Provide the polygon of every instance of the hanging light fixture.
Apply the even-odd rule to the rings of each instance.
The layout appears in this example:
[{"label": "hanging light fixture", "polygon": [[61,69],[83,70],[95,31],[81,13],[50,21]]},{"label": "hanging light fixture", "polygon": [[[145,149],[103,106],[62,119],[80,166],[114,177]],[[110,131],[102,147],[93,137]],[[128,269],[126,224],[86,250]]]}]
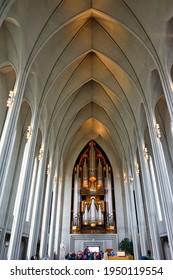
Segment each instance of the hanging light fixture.
[{"label": "hanging light fixture", "polygon": [[11,90],[9,93],[7,101],[7,107],[9,107],[13,104],[14,98],[15,96],[14,91]]},{"label": "hanging light fixture", "polygon": [[136,171],[138,175],[140,171],[139,169],[139,165],[140,164],[136,163]]},{"label": "hanging light fixture", "polygon": [[31,136],[32,134],[32,129],[31,124],[30,127],[29,125],[26,133],[26,137],[28,141]]},{"label": "hanging light fixture", "polygon": [[39,162],[42,158],[43,154],[43,150],[44,149],[40,148],[38,156],[38,157]]},{"label": "hanging light fixture", "polygon": [[148,150],[145,146],[144,151],[144,156],[147,161],[149,157],[148,154]]},{"label": "hanging light fixture", "polygon": [[55,186],[57,182],[57,176],[55,175],[53,179],[53,182]]},{"label": "hanging light fixture", "polygon": [[131,174],[129,178],[130,178],[130,183],[133,183],[134,179],[134,178]]},{"label": "hanging light fixture", "polygon": [[50,173],[50,168],[51,170],[50,165],[49,163],[47,166],[47,175],[51,174]]},{"label": "hanging light fixture", "polygon": [[155,125],[155,129],[157,138],[161,138],[161,132],[159,124],[158,123]]},{"label": "hanging light fixture", "polygon": [[124,173],[123,177],[124,179],[125,184],[127,181],[127,177],[125,173]]}]

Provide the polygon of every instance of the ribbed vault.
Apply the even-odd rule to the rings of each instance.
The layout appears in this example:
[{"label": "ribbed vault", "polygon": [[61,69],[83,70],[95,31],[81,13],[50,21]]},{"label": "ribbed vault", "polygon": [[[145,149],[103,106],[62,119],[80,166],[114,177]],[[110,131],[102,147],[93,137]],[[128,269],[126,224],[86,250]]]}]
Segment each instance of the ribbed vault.
[{"label": "ribbed vault", "polygon": [[[93,134],[102,138],[103,142],[111,141],[119,152],[119,157],[122,157],[123,153],[134,140],[134,131],[138,131],[138,121],[140,114],[141,103],[145,106],[149,97],[149,91],[145,86],[146,73],[157,67],[158,59],[154,45],[158,39],[151,40],[150,28],[148,32],[148,24],[153,23],[151,18],[147,19],[140,13],[141,9],[148,9],[148,4],[134,5],[135,1],[111,0],[107,1],[101,0],[85,1],[73,0],[73,8],[71,0],[57,1],[31,1],[14,1],[13,8],[9,12],[3,24],[5,32],[11,39],[11,45],[14,50],[13,63],[19,73],[21,68],[26,70],[26,88],[24,96],[33,108],[38,107],[42,124],[46,116],[46,124],[42,125],[48,127],[48,131],[54,135],[56,145],[66,151],[66,155],[77,134],[81,134],[80,138],[87,134]],[[20,48],[20,41],[23,41],[22,47],[25,54],[24,58],[21,62],[18,51]],[[32,21],[26,26],[25,17],[32,17]],[[142,68],[145,63],[145,72]],[[17,16],[11,12],[16,11]],[[9,7],[12,3],[10,0]],[[19,32],[23,28],[23,32]]]},{"label": "ribbed vault", "polygon": [[[68,151],[67,147],[74,141],[76,133],[84,135],[92,135],[99,136],[110,143],[110,139],[118,149],[121,157],[123,150],[123,145],[127,146],[129,130],[136,126],[134,119],[134,112],[136,112],[140,103],[145,100],[142,94],[141,86],[137,78],[136,69],[137,65],[132,65],[131,61],[134,55],[131,50],[132,46],[129,45],[128,52],[124,49],[127,47],[127,40],[133,40],[133,46],[141,50],[140,56],[145,52],[145,48],[137,38],[126,28],[110,15],[102,11],[90,7],[61,23],[53,33],[48,33],[42,46],[34,59],[31,71],[40,76],[39,95],[37,93],[37,100],[41,108],[45,103],[50,117],[49,123],[53,130],[56,134],[57,142],[62,144],[64,151]],[[78,1],[78,8],[81,6]],[[140,61],[134,60],[140,64],[141,65]],[[64,0],[64,5],[68,3]]]}]

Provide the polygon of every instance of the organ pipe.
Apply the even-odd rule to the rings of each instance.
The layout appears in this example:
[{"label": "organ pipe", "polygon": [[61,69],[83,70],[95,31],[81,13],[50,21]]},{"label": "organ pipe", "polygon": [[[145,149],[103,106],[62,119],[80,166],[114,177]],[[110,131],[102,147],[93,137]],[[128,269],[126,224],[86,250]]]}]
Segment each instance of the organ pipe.
[{"label": "organ pipe", "polygon": [[102,168],[102,164],[100,159],[99,157],[98,168],[98,175],[97,182],[97,186],[100,187],[103,185],[103,179]]},{"label": "organ pipe", "polygon": [[88,168],[86,160],[86,158],[85,158],[83,166],[83,186],[87,187],[88,185]]},{"label": "organ pipe", "polygon": [[73,211],[73,224],[74,226],[78,226],[79,224],[79,165],[77,165],[75,176],[74,189],[74,193],[73,206],[74,204]]},{"label": "organ pipe", "polygon": [[90,173],[89,180],[91,181],[95,181],[96,179],[96,175],[95,160],[95,150],[93,146],[93,142],[90,147],[89,154],[90,171]]},{"label": "organ pipe", "polygon": [[95,227],[96,225],[96,216],[95,201],[95,197],[91,197],[91,227]]}]

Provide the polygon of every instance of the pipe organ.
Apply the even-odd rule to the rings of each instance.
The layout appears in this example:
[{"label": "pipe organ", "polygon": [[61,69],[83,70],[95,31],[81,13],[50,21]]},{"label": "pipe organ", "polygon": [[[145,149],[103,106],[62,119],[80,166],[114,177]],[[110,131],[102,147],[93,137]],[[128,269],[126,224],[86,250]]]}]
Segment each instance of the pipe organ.
[{"label": "pipe organ", "polygon": [[112,177],[110,164],[97,144],[92,140],[87,146],[83,153],[80,156],[77,161],[74,169],[73,184],[72,219],[72,233],[113,233],[116,231],[115,220],[115,211],[112,197],[114,192],[113,187]]}]

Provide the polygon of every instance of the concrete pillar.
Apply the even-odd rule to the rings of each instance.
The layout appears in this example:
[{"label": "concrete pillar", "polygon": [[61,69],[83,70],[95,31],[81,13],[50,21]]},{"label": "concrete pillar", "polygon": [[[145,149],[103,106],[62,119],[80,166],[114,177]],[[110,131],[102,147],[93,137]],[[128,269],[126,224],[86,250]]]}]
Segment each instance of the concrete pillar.
[{"label": "concrete pillar", "polygon": [[40,242],[40,250],[39,254],[41,259],[46,255],[48,254],[47,250],[49,233],[49,223],[51,208],[52,189],[53,173],[53,167],[52,169],[53,162],[51,157],[49,168],[50,168],[50,172],[48,169],[47,172],[47,177],[46,188],[44,204],[43,213],[42,224]]},{"label": "concrete pillar", "polygon": [[173,211],[173,193],[170,182],[167,167],[163,150],[161,140],[160,142],[161,133],[157,125],[153,126],[153,121],[150,121],[148,126],[149,126],[150,137],[152,146],[154,164],[157,176],[158,190],[160,194],[160,198],[162,203],[162,206],[167,233],[169,242],[169,246],[170,250],[171,258],[173,258],[173,237],[172,233],[173,223],[172,215]]},{"label": "concrete pillar", "polygon": [[138,173],[134,173],[134,180],[135,184],[134,185],[136,197],[137,214],[138,218],[139,232],[140,240],[141,250],[141,254],[144,255],[146,254],[148,247],[147,229],[146,224],[144,209],[143,199],[142,197],[141,186],[140,182],[139,175]]},{"label": "concrete pillar", "polygon": [[37,116],[36,116],[33,122],[33,129],[32,136],[28,141],[25,147],[22,164],[19,180],[16,201],[17,199],[18,203],[16,203],[15,212],[13,220],[11,234],[9,247],[7,255],[7,259],[18,259],[21,242],[22,235],[24,223],[25,221],[29,197],[29,192],[32,176],[32,172],[34,163],[35,153],[36,138],[37,138],[38,121]]},{"label": "concrete pillar", "polygon": [[29,238],[27,252],[27,258],[30,259],[32,255],[35,255],[36,253],[38,238],[40,225],[41,215],[42,206],[43,200],[44,186],[44,182],[46,169],[47,149],[45,143],[45,138],[44,141],[39,153],[38,157],[40,157],[39,159],[39,163],[38,170],[36,186],[34,199],[32,215],[30,227]]},{"label": "concrete pillar", "polygon": [[146,148],[141,149],[143,148],[141,147],[145,147],[143,143],[139,149],[140,160],[141,164],[142,177],[143,181],[144,191],[146,203],[146,207],[148,216],[149,226],[153,251],[154,259],[163,259],[163,255],[162,251],[161,244],[158,227],[156,216],[157,218],[157,216],[154,198],[152,184],[150,176],[149,168],[148,163],[148,154]]},{"label": "concrete pillar", "polygon": [[9,167],[11,160],[12,153],[15,141],[16,133],[16,129],[19,115],[23,96],[23,86],[21,89],[21,85],[19,80],[18,80],[12,92],[13,96],[11,105],[9,106],[4,126],[0,140],[0,191],[1,195],[0,199],[2,202],[3,196],[3,194],[6,183],[7,175],[10,171],[9,172]]},{"label": "concrete pillar", "polygon": [[[3,156],[2,156],[4,153],[0,151],[0,167],[1,165],[0,170],[0,209],[1,207],[4,195],[5,187],[7,183],[7,180],[9,172],[9,168],[12,157],[13,147],[15,142],[16,134],[16,130],[15,128],[14,132],[11,137],[12,137],[10,143],[11,146],[7,148],[9,149],[7,158],[5,158],[5,154],[3,159]],[[7,141],[8,143],[8,140]]]},{"label": "concrete pillar", "polygon": [[134,251],[134,255],[135,259],[139,259],[140,252],[139,243],[139,237],[137,225],[137,220],[135,208],[134,195],[134,179],[132,175],[131,175],[127,177],[128,188],[127,190],[129,193],[129,197],[130,207],[129,211],[131,212],[131,229],[133,244]]},{"label": "concrete pillar", "polygon": [[48,250],[48,254],[50,258],[50,259],[54,259],[54,239],[55,235],[56,219],[56,211],[58,195],[58,188],[57,177],[57,173],[54,174],[53,185],[53,193],[52,204],[51,215],[50,228],[49,237]]},{"label": "concrete pillar", "polygon": [[128,175],[124,174],[124,188],[125,198],[126,206],[127,222],[127,226],[126,233],[124,237],[127,236],[130,240],[131,236],[131,222],[132,218],[131,217],[130,204],[129,195],[127,183],[127,176]]},{"label": "concrete pillar", "polygon": [[59,177],[58,195],[58,199],[57,200],[55,218],[56,216],[56,223],[55,228],[54,241],[53,245],[54,247],[54,251],[55,259],[58,259],[59,257],[59,249],[61,241],[61,238],[62,232],[60,232],[61,230],[62,214],[63,214],[62,208],[63,210],[63,190],[64,186],[63,185],[63,181],[62,177]]}]

